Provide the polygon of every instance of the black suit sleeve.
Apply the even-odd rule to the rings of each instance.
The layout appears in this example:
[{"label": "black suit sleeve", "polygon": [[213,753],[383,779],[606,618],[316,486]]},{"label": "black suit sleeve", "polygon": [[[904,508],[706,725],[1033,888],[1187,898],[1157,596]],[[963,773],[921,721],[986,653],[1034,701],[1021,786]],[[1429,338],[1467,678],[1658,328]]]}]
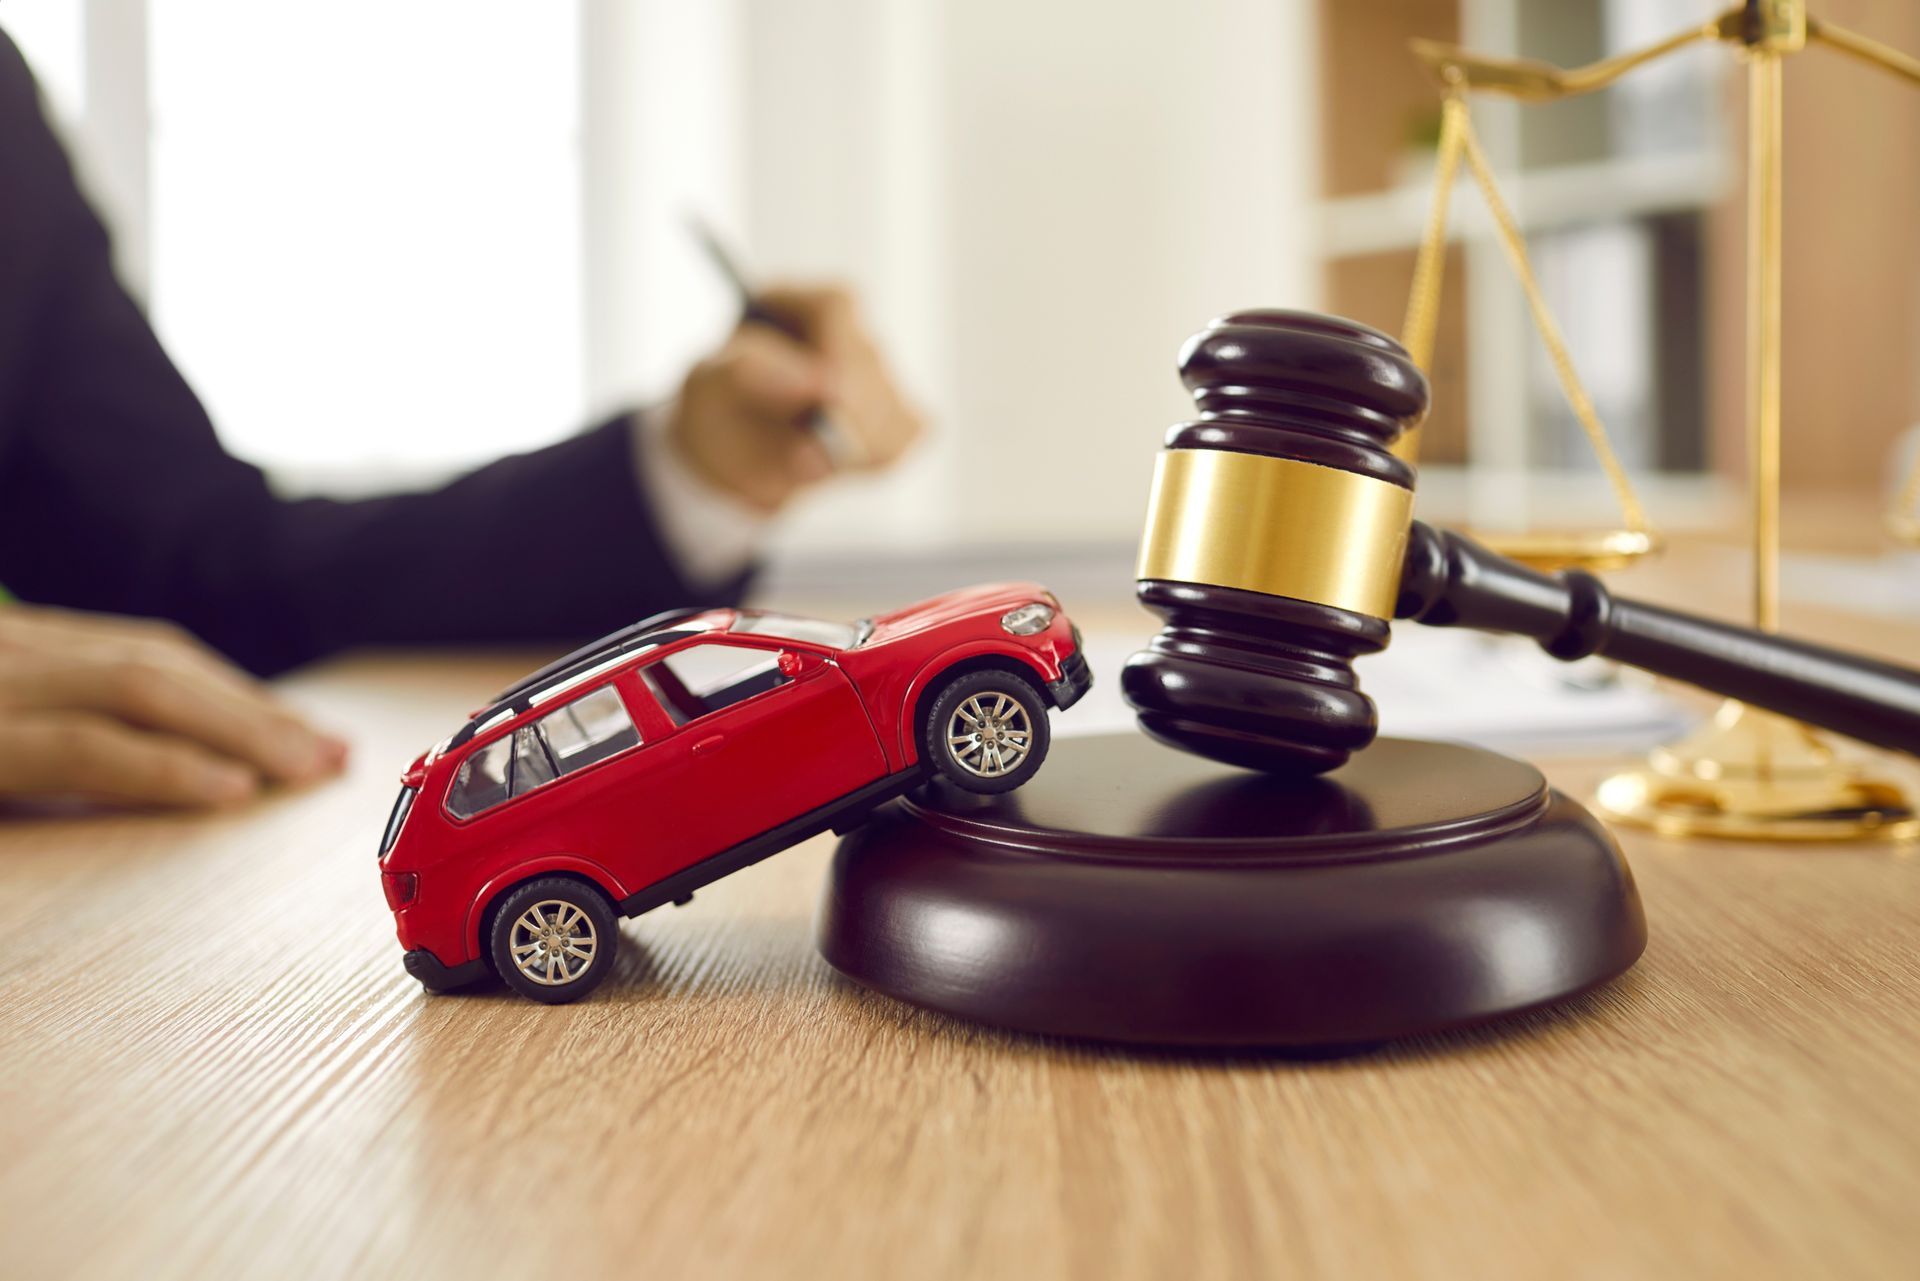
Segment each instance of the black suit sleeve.
[{"label": "black suit sleeve", "polygon": [[629,426],[623,418],[540,451],[500,460],[436,491],[353,501],[279,499],[258,470],[224,452],[203,409],[112,272],[106,232],[77,189],[66,158],[43,118],[31,78],[13,45],[0,34],[0,463],[0,583],[21,600],[174,619],[255,672],[273,673],[352,645],[555,641],[603,632],[661,608],[732,600],[744,582],[702,594],[683,580],[641,500]]}]

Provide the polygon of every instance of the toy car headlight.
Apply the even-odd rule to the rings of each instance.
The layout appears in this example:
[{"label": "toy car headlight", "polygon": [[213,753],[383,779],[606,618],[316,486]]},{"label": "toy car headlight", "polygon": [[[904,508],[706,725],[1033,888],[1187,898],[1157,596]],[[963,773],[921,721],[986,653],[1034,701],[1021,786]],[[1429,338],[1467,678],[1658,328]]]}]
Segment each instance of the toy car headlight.
[{"label": "toy car headlight", "polygon": [[1023,636],[1036,634],[1051,626],[1056,612],[1049,606],[1037,602],[1020,606],[1004,614],[999,622],[1004,630],[1012,635]]}]

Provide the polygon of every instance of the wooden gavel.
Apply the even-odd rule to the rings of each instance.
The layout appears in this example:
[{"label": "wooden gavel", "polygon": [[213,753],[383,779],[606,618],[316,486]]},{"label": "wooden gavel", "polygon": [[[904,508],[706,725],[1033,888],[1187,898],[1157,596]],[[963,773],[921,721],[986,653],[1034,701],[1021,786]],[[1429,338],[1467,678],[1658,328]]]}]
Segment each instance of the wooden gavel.
[{"label": "wooden gavel", "polygon": [[1411,520],[1414,473],[1388,446],[1424,416],[1429,398],[1425,379],[1394,339],[1357,323],[1306,312],[1252,311],[1226,315],[1189,340],[1181,355],[1180,374],[1199,406],[1199,419],[1173,427],[1158,461],[1137,576],[1137,598],[1165,621],[1150,647],[1129,659],[1121,687],[1147,733],[1178,747],[1233,764],[1275,772],[1317,773],[1339,766],[1377,734],[1376,706],[1358,687],[1351,661],[1386,645],[1391,617],[1525,635],[1562,660],[1596,654],[1890,749],[1920,753],[1920,673],[1895,665],[1613,596],[1597,578],[1578,570],[1546,575],[1507,560],[1461,536]]}]

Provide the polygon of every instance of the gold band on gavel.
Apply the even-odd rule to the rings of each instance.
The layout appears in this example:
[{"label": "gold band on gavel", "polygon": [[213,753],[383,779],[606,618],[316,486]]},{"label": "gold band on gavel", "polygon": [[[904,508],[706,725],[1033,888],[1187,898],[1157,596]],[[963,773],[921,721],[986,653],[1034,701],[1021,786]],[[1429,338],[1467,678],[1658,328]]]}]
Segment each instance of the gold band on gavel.
[{"label": "gold band on gavel", "polygon": [[1136,578],[1221,586],[1323,604],[1382,619],[1392,618],[1411,519],[1412,492],[1386,481],[1301,461],[1209,449],[1168,449],[1158,457]]}]

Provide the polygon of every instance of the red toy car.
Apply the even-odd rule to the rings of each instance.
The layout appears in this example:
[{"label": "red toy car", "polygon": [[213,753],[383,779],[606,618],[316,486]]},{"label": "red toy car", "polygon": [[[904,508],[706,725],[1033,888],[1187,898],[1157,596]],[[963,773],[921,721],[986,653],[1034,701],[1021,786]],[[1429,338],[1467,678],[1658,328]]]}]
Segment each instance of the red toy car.
[{"label": "red toy car", "polygon": [[381,843],[381,875],[409,973],[434,992],[467,983],[490,967],[523,996],[552,1004],[582,997],[610,973],[618,941],[617,916],[637,916],[831,827],[844,831],[871,809],[934,775],[975,792],[1005,792],[1032,777],[1050,745],[1047,708],[1072,706],[1092,684],[1078,633],[1050,593],[1031,583],[960,590],[853,626],[725,608],[650,618],[560,659],[514,685],[408,768]]}]

